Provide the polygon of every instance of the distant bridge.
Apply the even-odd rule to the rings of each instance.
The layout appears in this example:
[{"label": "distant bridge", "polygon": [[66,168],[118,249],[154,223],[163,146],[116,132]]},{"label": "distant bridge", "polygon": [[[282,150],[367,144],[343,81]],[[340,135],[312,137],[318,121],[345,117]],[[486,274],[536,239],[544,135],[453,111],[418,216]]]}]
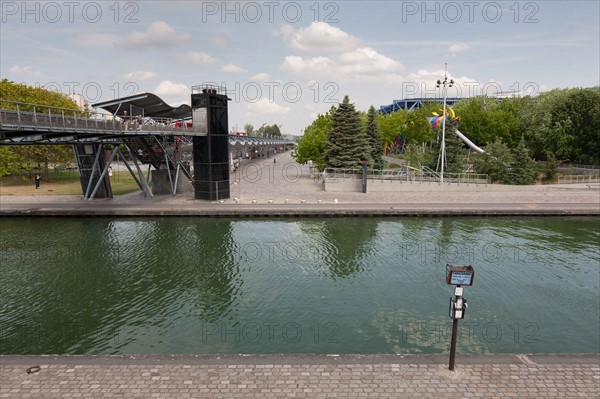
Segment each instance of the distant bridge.
[{"label": "distant bridge", "polygon": [[[393,112],[401,109],[405,109],[409,111],[419,108],[425,103],[436,103],[443,104],[443,99],[433,98],[415,98],[411,99],[393,100],[392,104],[379,106],[379,112],[385,114]],[[462,100],[462,98],[447,98],[446,101],[448,105],[452,105]]]}]

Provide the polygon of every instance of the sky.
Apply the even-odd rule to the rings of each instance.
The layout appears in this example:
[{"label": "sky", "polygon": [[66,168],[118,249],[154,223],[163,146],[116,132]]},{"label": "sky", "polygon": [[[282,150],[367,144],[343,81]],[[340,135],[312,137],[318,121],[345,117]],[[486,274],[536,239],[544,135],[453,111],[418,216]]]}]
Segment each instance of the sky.
[{"label": "sky", "polygon": [[360,111],[389,104],[396,99],[443,96],[435,83],[443,77],[446,63],[448,77],[456,82],[447,92],[448,97],[464,97],[510,91],[533,95],[555,88],[599,86],[600,82],[600,1],[265,1],[0,1],[0,78],[35,86],[41,86],[67,94],[80,94],[89,104],[143,92],[152,92],[174,106],[190,102],[191,86],[206,84],[225,86],[229,97],[229,123],[231,131],[243,131],[246,123],[258,128],[265,124],[277,124],[284,134],[300,135],[319,113],[325,113],[347,95]]}]

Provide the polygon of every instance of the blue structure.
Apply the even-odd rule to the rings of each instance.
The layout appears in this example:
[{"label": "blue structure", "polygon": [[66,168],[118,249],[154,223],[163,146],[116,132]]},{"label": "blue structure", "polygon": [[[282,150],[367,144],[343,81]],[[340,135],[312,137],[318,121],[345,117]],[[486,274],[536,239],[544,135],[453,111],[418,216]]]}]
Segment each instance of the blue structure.
[{"label": "blue structure", "polygon": [[[438,103],[442,105],[444,100],[436,98],[413,98],[415,99],[410,99],[394,100],[392,104],[380,106],[379,111],[380,113],[387,114],[396,111],[400,109],[407,109],[409,112],[416,108],[420,108],[423,103]],[[446,101],[447,105],[452,105],[462,100],[462,98],[447,98]]]}]

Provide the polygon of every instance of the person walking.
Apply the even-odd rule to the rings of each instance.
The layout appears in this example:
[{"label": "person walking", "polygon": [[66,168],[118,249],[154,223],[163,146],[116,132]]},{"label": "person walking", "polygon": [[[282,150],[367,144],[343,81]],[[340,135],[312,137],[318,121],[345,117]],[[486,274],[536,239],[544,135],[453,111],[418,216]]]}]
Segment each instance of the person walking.
[{"label": "person walking", "polygon": [[131,121],[131,116],[129,115],[127,110],[124,110],[122,117],[123,122],[124,126],[124,130],[128,130],[129,129],[129,125]]},{"label": "person walking", "polygon": [[34,178],[35,186],[36,189],[38,189],[40,188],[41,176],[38,174],[36,174]]}]

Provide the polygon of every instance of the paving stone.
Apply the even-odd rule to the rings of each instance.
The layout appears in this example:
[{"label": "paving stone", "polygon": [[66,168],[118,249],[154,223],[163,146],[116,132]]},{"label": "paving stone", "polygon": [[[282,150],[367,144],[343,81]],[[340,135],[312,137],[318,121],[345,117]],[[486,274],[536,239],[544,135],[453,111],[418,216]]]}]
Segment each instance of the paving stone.
[{"label": "paving stone", "polygon": [[[516,361],[510,364],[462,364],[455,371],[462,380],[455,380],[451,372],[438,364],[402,365],[387,363],[378,357],[362,356],[360,362],[344,364],[318,364],[331,360],[316,356],[317,361],[299,365],[295,356],[281,357],[273,364],[265,364],[262,358],[256,357],[257,364],[248,364],[253,359],[239,358],[241,364],[185,364],[185,357],[180,364],[166,364],[158,366],[147,364],[124,365],[96,363],[92,357],[78,357],[84,364],[73,365],[73,359],[66,356],[63,364],[59,361],[43,365],[39,373],[25,374],[26,366],[20,367],[10,364],[11,357],[2,356],[0,360],[0,398],[56,397],[65,398],[129,398],[238,397],[260,398],[267,397],[287,398],[302,397],[351,397],[355,398],[416,397],[420,399],[442,397],[460,398],[571,397],[600,397],[599,379],[600,369],[594,362],[579,364],[568,362],[545,365]],[[23,364],[28,363],[24,356]],[[290,364],[284,364],[287,358]]]}]

